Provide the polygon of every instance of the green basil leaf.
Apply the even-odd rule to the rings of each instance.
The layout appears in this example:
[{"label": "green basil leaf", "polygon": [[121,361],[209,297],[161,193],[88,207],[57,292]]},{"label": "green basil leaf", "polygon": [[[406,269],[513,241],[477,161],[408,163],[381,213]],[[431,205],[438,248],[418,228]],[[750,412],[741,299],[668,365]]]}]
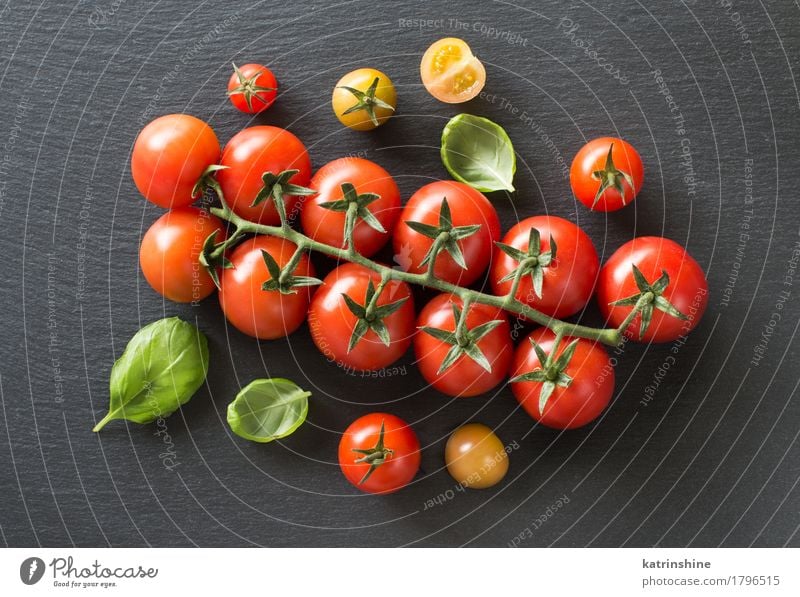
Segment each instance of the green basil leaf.
[{"label": "green basil leaf", "polygon": [[190,399],[205,380],[208,369],[208,348],[206,336],[193,325],[183,321],[176,317],[156,321],[145,326],[133,336],[122,355],[113,365],[110,377],[110,401],[108,413],[92,430],[97,432],[111,420],[124,419],[138,423],[147,423],[171,414]]},{"label": "green basil leaf", "polygon": [[512,143],[504,129],[490,120],[468,114],[459,114],[450,120],[443,130],[441,142],[441,158],[444,165],[453,178],[469,185],[482,192],[488,192],[500,190],[515,191],[512,183],[516,168],[516,158]]},{"label": "green basil leaf", "polygon": [[291,434],[305,421],[308,410],[308,398],[312,393],[303,390],[290,380],[278,378],[272,379],[257,379],[241,390],[233,402],[229,404],[227,411],[227,420],[234,433],[247,440],[264,443],[285,437]]}]

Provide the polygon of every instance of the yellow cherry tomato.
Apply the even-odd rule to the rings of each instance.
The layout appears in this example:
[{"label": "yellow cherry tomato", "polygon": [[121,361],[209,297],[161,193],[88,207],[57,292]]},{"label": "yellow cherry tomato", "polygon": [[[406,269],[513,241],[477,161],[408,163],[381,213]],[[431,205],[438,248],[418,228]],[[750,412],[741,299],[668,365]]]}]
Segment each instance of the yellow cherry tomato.
[{"label": "yellow cherry tomato", "polygon": [[460,103],[470,100],[480,93],[484,86],[486,79],[486,73],[483,65],[472,53],[466,42],[457,38],[445,38],[436,42],[429,47],[423,56],[420,69],[422,81],[429,93],[439,100],[446,103]]},{"label": "yellow cherry tomato", "polygon": [[342,124],[354,130],[363,131],[371,130],[385,123],[394,112],[397,102],[396,90],[392,82],[387,75],[380,71],[372,68],[361,68],[348,73],[341,78],[333,90],[332,101],[333,112]]},{"label": "yellow cherry tomato", "polygon": [[481,489],[493,486],[501,481],[507,473],[509,464],[507,451],[504,445],[495,433],[486,425],[475,423],[470,423],[458,428],[450,435],[445,448],[445,460],[448,471],[456,481],[466,487]]}]

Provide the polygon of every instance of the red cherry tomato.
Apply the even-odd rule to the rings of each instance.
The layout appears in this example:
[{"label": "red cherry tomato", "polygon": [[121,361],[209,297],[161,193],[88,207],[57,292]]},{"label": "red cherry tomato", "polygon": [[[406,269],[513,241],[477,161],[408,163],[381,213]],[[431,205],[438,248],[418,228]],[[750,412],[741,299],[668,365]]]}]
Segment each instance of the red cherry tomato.
[{"label": "red cherry tomato", "polygon": [[[511,389],[517,400],[529,415],[546,426],[558,429],[574,429],[592,422],[605,408],[613,397],[615,376],[613,367],[606,351],[602,346],[586,339],[579,339],[570,360],[563,372],[571,379],[567,388],[557,384],[545,404],[544,409],[540,413],[540,400],[543,383],[538,381],[511,382]],[[517,348],[511,370],[514,377],[543,367],[530,340],[534,340],[547,356],[552,353],[556,334],[546,328],[540,328],[533,331]],[[564,337],[561,342],[555,357],[562,355],[574,338]]]},{"label": "red cherry tomato", "polygon": [[[360,265],[352,263],[346,263],[330,272],[317,291],[311,304],[308,317],[313,340],[320,351],[330,360],[357,370],[374,370],[388,366],[402,356],[408,348],[415,331],[415,316],[413,299],[410,288],[405,282],[393,280],[388,282],[375,300],[376,312],[379,316],[381,308],[399,301],[405,301],[400,305],[390,308],[392,312],[377,321],[373,320],[355,345],[350,348],[351,337],[360,320],[348,306],[344,294],[361,307],[366,305],[370,281],[376,291],[381,279],[379,274]],[[390,341],[387,347],[376,332],[374,326],[379,326],[381,321]]]},{"label": "red cherry tomato", "polygon": [[251,114],[261,112],[270,107],[275,100],[278,90],[277,79],[269,69],[262,65],[251,62],[240,67],[233,65],[234,71],[227,84],[228,95],[233,105],[242,112]]},{"label": "red cherry tomato", "polygon": [[[296,250],[296,245],[286,240],[275,237],[257,236],[244,242],[235,248],[229,258],[234,267],[222,270],[219,298],[221,307],[228,321],[241,332],[260,339],[273,339],[289,335],[305,321],[313,287],[300,287],[292,294],[284,294],[277,290],[262,290],[262,284],[271,278],[261,251],[268,252],[282,269],[287,264]],[[314,276],[314,268],[305,254],[293,272],[295,276]]]},{"label": "red cherry tomato", "polygon": [[207,271],[198,261],[204,242],[213,232],[217,230],[216,243],[225,240],[225,228],[221,220],[205,211],[194,207],[184,207],[170,210],[154,222],[145,234],[140,245],[140,265],[145,278],[154,290],[169,300],[182,303],[202,300],[211,294],[215,289],[214,283]]},{"label": "red cherry tomato", "polygon": [[454,181],[439,181],[423,186],[411,197],[402,212],[394,233],[394,245],[395,259],[402,269],[415,273],[421,273],[427,270],[427,265],[420,265],[434,240],[407,226],[406,221],[416,221],[435,227],[439,225],[442,200],[446,197],[452,216],[452,226],[480,225],[480,229],[472,235],[457,241],[463,255],[467,268],[463,269],[447,251],[441,251],[436,259],[434,272],[437,277],[446,281],[466,286],[476,281],[486,269],[490,262],[494,243],[500,236],[500,223],[495,209],[484,195],[466,184]]},{"label": "red cherry tomato", "polygon": [[388,240],[400,213],[400,192],[391,175],[380,166],[368,160],[354,157],[347,157],[332,161],[318,170],[308,185],[319,193],[304,202],[301,217],[302,226],[305,233],[319,242],[338,247],[344,247],[344,231],[347,209],[342,205],[335,211],[322,207],[322,204],[340,201],[344,198],[342,184],[351,183],[359,197],[365,194],[374,194],[379,197],[373,200],[363,197],[361,202],[386,232],[381,232],[362,218],[358,219],[353,230],[353,237],[356,250],[363,255],[369,257],[379,250]]},{"label": "red cherry tomato", "polygon": [[[661,297],[687,319],[669,313],[669,308],[662,301],[653,304],[651,319],[641,340],[645,342],[670,342],[688,334],[699,322],[706,309],[708,297],[708,285],[702,268],[680,245],[668,239],[659,237],[638,237],[618,249],[604,265],[599,275],[597,295],[600,309],[610,326],[619,327],[634,307],[630,305],[610,305],[612,303],[641,293],[635,279],[632,266],[636,266],[648,284],[654,284],[666,273],[669,281]],[[630,338],[639,340],[642,318],[638,313],[623,333]]]},{"label": "red cherry tomato", "polygon": [[[245,219],[267,225],[276,225],[281,222],[272,199],[267,199],[253,208],[252,204],[264,186],[262,178],[265,173],[270,172],[276,176],[287,170],[299,170],[288,182],[292,184],[307,187],[311,176],[311,164],[306,148],[298,138],[289,131],[274,126],[254,126],[241,131],[232,138],[224,148],[220,163],[227,168],[218,171],[216,176],[228,204],[234,212]],[[288,217],[295,215],[295,206],[299,197],[287,194],[284,197]]]},{"label": "red cherry tomato", "polygon": [[576,155],[570,168],[570,181],[574,195],[585,205],[591,209],[604,212],[615,211],[633,202],[642,186],[645,175],[641,158],[633,146],[620,138],[604,137],[589,141]]},{"label": "red cherry tomato", "polygon": [[[497,319],[501,323],[474,343],[487,360],[492,370],[487,370],[465,353],[459,356],[453,365],[440,372],[440,368],[453,345],[420,329],[414,337],[414,347],[419,369],[426,381],[439,391],[451,396],[466,397],[478,395],[489,391],[500,383],[507,374],[513,355],[513,349],[508,322],[503,311],[486,305],[473,303],[466,314],[466,329],[472,330]],[[456,321],[452,304],[463,307],[463,301],[452,295],[443,294],[435,297],[420,312],[417,323],[419,328],[428,327],[451,332],[456,331]]]},{"label": "red cherry tomato", "polygon": [[[537,295],[533,282],[534,270],[524,274],[515,295],[517,299],[546,314],[558,318],[568,317],[582,310],[591,298],[599,268],[599,261],[594,245],[586,233],[573,223],[555,216],[536,216],[521,221],[507,232],[501,243],[528,254],[531,229],[537,229],[540,239],[538,264],[541,268],[541,297]],[[493,259],[491,273],[491,279],[494,295],[508,295],[512,287],[512,279],[504,280],[520,265],[519,261],[497,247]],[[556,255],[552,258],[551,236],[556,244]]]},{"label": "red cherry tomato", "polygon": [[208,166],[216,163],[220,155],[220,147],[216,136],[208,124],[192,116],[184,114],[172,114],[157,118],[144,127],[135,141],[131,161],[131,173],[136,186],[142,195],[156,205],[166,208],[187,206],[194,202],[193,188]]},{"label": "red cherry tomato", "polygon": [[394,492],[402,488],[412,481],[419,469],[421,459],[419,442],[413,429],[404,421],[398,417],[387,413],[371,413],[354,421],[343,434],[338,449],[338,458],[340,467],[347,480],[362,491],[375,494],[385,494]]}]

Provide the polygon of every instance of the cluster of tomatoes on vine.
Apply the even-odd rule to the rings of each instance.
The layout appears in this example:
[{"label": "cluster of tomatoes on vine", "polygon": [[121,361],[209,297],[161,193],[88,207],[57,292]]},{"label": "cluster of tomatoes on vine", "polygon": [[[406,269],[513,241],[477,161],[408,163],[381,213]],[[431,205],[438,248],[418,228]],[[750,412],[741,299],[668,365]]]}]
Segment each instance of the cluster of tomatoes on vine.
[{"label": "cluster of tomatoes on vine", "polygon": [[[198,301],[217,291],[224,316],[238,331],[268,341],[291,334],[307,320],[314,343],[326,357],[351,370],[366,371],[389,367],[413,345],[418,370],[432,387],[452,397],[485,396],[510,376],[513,394],[530,417],[552,428],[573,429],[595,420],[613,398],[614,376],[601,332],[559,321],[581,313],[595,293],[607,325],[628,337],[646,342],[668,342],[686,334],[697,324],[705,307],[707,286],[701,267],[676,242],[656,237],[638,237],[618,249],[602,267],[590,236],[570,221],[550,215],[528,216],[502,235],[497,211],[485,195],[462,181],[442,180],[421,186],[404,205],[393,177],[379,164],[359,157],[338,158],[313,172],[307,148],[292,132],[273,126],[251,126],[235,134],[222,149],[209,124],[186,114],[171,114],[152,121],[138,134],[130,166],[137,189],[151,202],[168,210],[146,232],[140,246],[140,264],[147,282],[160,294],[176,303]],[[408,484],[419,467],[419,443],[410,425],[388,413],[373,413],[356,421],[343,435],[338,458],[346,477],[366,492],[389,492]],[[593,210],[612,211],[632,202],[643,184],[643,166],[638,152],[622,139],[602,138],[587,143],[574,158],[570,179],[575,196]],[[343,125],[367,131],[385,122],[394,112],[397,94],[387,75],[373,69],[360,69],[344,76],[333,91],[333,109]],[[276,100],[278,84],[269,68],[251,64],[235,69],[228,86],[231,102],[249,114],[266,110]],[[488,429],[471,430],[465,450],[452,449],[454,462],[481,444],[483,462],[503,446]],[[535,329],[515,347],[508,316],[522,319],[532,308],[556,323]],[[328,254],[346,260],[320,281],[307,252],[327,248]],[[417,310],[409,282],[446,290]],[[390,239],[402,269],[370,260]],[[215,190],[224,207],[211,210],[192,206],[208,188]],[[467,289],[488,273],[490,294]],[[463,75],[448,82],[454,95],[465,84]],[[572,338],[566,329],[583,330]],[[237,225],[232,232],[224,219]]]}]

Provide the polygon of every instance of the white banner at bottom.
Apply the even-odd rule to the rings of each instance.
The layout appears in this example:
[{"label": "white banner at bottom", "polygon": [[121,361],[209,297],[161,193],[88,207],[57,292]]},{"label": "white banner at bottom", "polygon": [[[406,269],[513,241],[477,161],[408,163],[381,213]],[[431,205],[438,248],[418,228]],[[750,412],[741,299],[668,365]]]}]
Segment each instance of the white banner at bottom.
[{"label": "white banner at bottom", "polygon": [[315,595],[352,597],[353,593],[383,597],[408,597],[409,590],[424,596],[458,593],[459,597],[482,596],[507,591],[517,595],[543,595],[548,590],[563,595],[587,594],[604,595],[800,595],[800,552],[795,549],[469,549],[260,549],[23,549],[0,549],[0,595],[88,595],[139,596],[170,595],[189,590],[202,595],[218,593],[226,597],[236,591],[243,595]]}]

